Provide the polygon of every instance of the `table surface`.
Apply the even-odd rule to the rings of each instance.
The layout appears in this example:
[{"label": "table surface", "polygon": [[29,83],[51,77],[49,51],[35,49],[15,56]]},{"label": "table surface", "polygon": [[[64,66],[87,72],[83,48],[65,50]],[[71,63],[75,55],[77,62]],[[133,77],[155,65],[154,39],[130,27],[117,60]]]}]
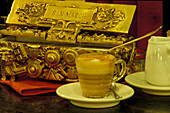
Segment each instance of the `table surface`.
[{"label": "table surface", "polygon": [[132,97],[126,100],[121,101],[118,105],[109,108],[97,109],[83,108],[72,105],[69,100],[64,99],[59,97],[55,92],[53,93],[44,94],[40,95],[32,96],[27,96],[25,97],[20,95],[16,92],[10,87],[5,85],[0,84],[0,113],[104,113],[154,113],[170,113],[170,96],[158,96],[147,94],[141,91],[142,90],[131,86],[134,89],[135,93]]}]

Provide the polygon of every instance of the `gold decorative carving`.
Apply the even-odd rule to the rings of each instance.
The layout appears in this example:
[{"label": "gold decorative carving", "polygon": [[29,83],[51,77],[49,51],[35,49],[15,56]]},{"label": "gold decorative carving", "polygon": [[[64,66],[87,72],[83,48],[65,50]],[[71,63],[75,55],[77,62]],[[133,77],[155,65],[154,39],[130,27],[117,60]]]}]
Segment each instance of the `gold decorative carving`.
[{"label": "gold decorative carving", "polygon": [[42,0],[27,0],[23,1],[19,0],[14,0],[12,8],[6,22],[9,24],[16,24],[5,29],[0,30],[0,33],[4,35],[20,36],[25,37],[41,38],[41,39],[49,41],[54,41],[64,43],[70,43],[74,44],[78,42],[79,43],[90,43],[105,44],[118,45],[124,42],[121,40],[117,40],[113,37],[108,36],[95,34],[92,36],[88,37],[86,34],[82,33],[82,30],[99,31],[107,31],[123,33],[127,33],[131,23],[135,9],[136,7],[132,5],[106,4],[89,3],[85,2],[65,1],[64,2],[60,1],[51,1],[45,2]]},{"label": "gold decorative carving", "polygon": [[3,35],[18,36],[30,37],[35,38],[40,38],[44,40],[45,40],[47,33],[47,31],[43,31],[38,29],[39,28],[33,27],[29,27],[12,25],[10,26],[5,29],[0,30],[0,33]]},{"label": "gold decorative carving", "polygon": [[63,20],[72,21],[76,21],[81,23],[82,22],[89,22],[87,21],[92,20],[93,16],[96,11],[95,9],[83,9],[76,7],[78,6],[70,7],[57,7],[53,5],[48,5],[47,9],[44,15],[44,18],[49,18],[55,20]]},{"label": "gold decorative carving", "polygon": [[[103,4],[74,1],[34,0],[14,0],[11,10],[6,22],[10,26],[5,29],[0,30],[0,35],[1,39],[4,35],[16,36],[16,41],[19,37],[23,37],[24,43],[18,42],[0,41],[0,47],[1,79],[5,80],[9,78],[13,81],[15,80],[16,76],[28,76],[31,78],[39,78],[48,80],[61,81],[68,81],[70,82],[77,81],[77,72],[75,64],[75,58],[80,54],[92,52],[105,53],[111,54],[118,58],[124,59],[127,64],[127,75],[134,71],[133,61],[136,54],[135,43],[131,43],[122,47],[109,50],[111,48],[116,47],[132,40],[134,38],[127,35],[135,10],[136,6],[132,5],[108,4]],[[116,68],[115,74],[118,74],[121,66],[117,65]],[[25,41],[28,37],[34,40]],[[37,41],[38,39],[42,39],[41,41]]]},{"label": "gold decorative carving", "polygon": [[[0,46],[1,46],[0,50],[1,76],[2,74],[1,79],[5,81],[8,75],[12,81],[14,81],[16,77],[14,76],[19,76],[23,75],[28,76],[31,78],[39,78],[48,80],[61,81],[66,81],[73,82],[78,80],[77,77],[76,69],[75,64],[75,58],[80,54],[92,52],[105,53],[111,54],[115,56],[119,59],[120,58],[125,60],[127,64],[127,74],[130,74],[134,69],[134,63],[133,63],[136,52],[135,45],[135,43],[119,48],[116,49],[111,52],[108,51],[108,49],[89,48],[77,47],[73,47],[57,46],[42,44],[32,44],[15,42],[1,41],[0,42]],[[120,66],[117,66],[116,69],[115,74],[119,73],[120,69]]]},{"label": "gold decorative carving", "polygon": [[50,0],[46,1],[42,0],[24,0],[26,1],[18,0],[14,0],[14,2],[10,13],[8,17],[6,22],[9,24],[29,25],[33,26],[44,27],[50,27],[54,24],[52,23],[56,23],[59,21],[66,21],[66,23],[72,22],[71,23],[76,23],[76,28],[74,27],[76,30],[78,26],[78,28],[86,30],[98,30],[124,33],[128,33],[129,28],[135,11],[136,7],[135,5],[130,5],[110,4],[94,3],[75,1],[56,1]]},{"label": "gold decorative carving", "polygon": [[72,43],[76,43],[76,37],[79,32],[80,32],[78,28],[77,27],[76,23],[74,22],[67,22],[63,20],[60,20],[56,22],[53,22],[51,27],[48,31],[48,35],[46,40],[50,41],[65,42]]},{"label": "gold decorative carving", "polygon": [[91,24],[93,24],[93,28],[96,29],[105,29],[109,28],[114,27],[121,21],[124,21],[125,17],[125,14],[123,12],[116,9],[108,9],[108,8],[106,9],[102,7],[98,7],[97,10],[98,11],[94,14],[93,19],[94,22]]},{"label": "gold decorative carving", "polygon": [[[136,6],[131,5],[107,4],[101,4],[84,2],[66,1],[52,1],[46,2],[39,0],[27,0],[23,1],[19,0],[14,0],[12,8],[10,13],[7,19],[6,23],[14,25],[10,26],[6,29],[0,30],[0,33],[4,35],[20,36],[25,37],[42,38],[43,40],[60,42],[63,43],[76,43],[77,41],[81,43],[84,42],[88,42],[89,39],[78,35],[83,33],[80,32],[83,30],[107,31],[123,33],[127,33],[131,23]],[[111,44],[115,45],[115,41],[114,38],[106,37],[102,35],[94,36],[90,38],[90,43],[98,43]],[[116,41],[116,45],[118,44],[122,44],[122,41]],[[94,37],[100,38],[97,41],[92,38],[98,39]]]},{"label": "gold decorative carving", "polygon": [[78,34],[77,42],[82,44],[84,43],[99,44],[103,44],[112,46],[115,45],[120,45],[128,41],[133,39],[135,37],[130,36],[132,37],[125,35],[110,35],[102,33],[95,33],[93,34],[88,32],[84,32],[86,33],[83,33],[79,35]]},{"label": "gold decorative carving", "polygon": [[19,16],[17,21],[24,22],[27,24],[33,25],[37,26],[36,25],[45,21],[50,23],[53,24],[53,22],[59,21],[63,20],[71,22],[72,21],[76,21],[77,23],[78,24],[83,27],[90,26],[95,30],[100,30],[109,28],[114,27],[121,21],[124,21],[125,17],[125,14],[121,11],[118,10],[114,8],[115,9],[108,8],[98,7],[90,9],[84,9],[78,8],[75,6],[74,8],[70,7],[59,7],[52,5],[40,3],[33,2],[29,4],[26,4],[24,8],[25,9],[18,8],[16,12]]},{"label": "gold decorative carving", "polygon": [[60,59],[60,55],[58,51],[59,50],[48,50],[45,54],[45,59],[46,63],[50,66],[57,66],[55,65],[59,64]]},{"label": "gold decorative carving", "polygon": [[13,51],[11,48],[8,48],[8,43],[6,42],[2,42],[0,45],[1,46],[0,49],[0,54],[1,60],[0,65],[1,63],[1,69],[2,67],[1,72],[2,78],[0,79],[5,80],[6,78],[6,76],[10,75],[11,77],[11,79],[9,80],[13,81],[15,77],[13,76],[15,75],[12,66],[13,68],[14,63],[13,65],[14,56]]},{"label": "gold decorative carving", "polygon": [[24,22],[28,24],[32,24],[34,25],[37,21],[41,20],[40,19],[43,15],[45,11],[46,4],[42,3],[39,3],[33,2],[29,4],[26,3],[24,9],[18,8],[16,11],[17,14],[19,15],[18,20],[19,21]]},{"label": "gold decorative carving", "polygon": [[64,61],[69,65],[71,65],[69,66],[75,65],[75,59],[78,55],[77,51],[76,51],[72,49],[68,49],[64,52],[63,57]]}]

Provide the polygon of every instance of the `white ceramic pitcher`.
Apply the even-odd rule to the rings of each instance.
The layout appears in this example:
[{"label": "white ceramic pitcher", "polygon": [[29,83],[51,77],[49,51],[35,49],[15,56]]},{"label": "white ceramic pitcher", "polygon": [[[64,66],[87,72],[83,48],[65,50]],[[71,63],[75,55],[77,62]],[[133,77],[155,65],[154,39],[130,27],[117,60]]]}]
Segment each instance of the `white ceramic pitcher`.
[{"label": "white ceramic pitcher", "polygon": [[152,36],[149,40],[146,54],[145,67],[145,78],[147,82],[153,85],[162,86],[170,86],[170,38],[166,37]]}]

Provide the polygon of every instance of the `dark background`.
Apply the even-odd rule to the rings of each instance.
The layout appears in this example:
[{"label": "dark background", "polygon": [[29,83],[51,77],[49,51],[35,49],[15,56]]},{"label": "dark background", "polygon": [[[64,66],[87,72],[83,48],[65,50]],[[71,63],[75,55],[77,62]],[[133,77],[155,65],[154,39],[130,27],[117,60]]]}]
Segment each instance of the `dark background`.
[{"label": "dark background", "polygon": [[166,31],[169,30],[170,30],[170,1],[168,0],[163,0],[163,26],[164,24],[163,31],[163,35],[166,35]]}]

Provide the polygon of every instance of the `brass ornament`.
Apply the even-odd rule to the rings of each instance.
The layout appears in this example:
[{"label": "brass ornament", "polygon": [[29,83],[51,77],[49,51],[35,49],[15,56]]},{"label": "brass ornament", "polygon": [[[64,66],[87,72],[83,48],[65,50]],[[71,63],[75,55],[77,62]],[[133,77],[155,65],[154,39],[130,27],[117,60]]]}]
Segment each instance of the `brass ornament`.
[{"label": "brass ornament", "polygon": [[96,29],[105,29],[113,27],[115,27],[119,22],[124,20],[125,19],[125,15],[122,11],[118,11],[115,9],[106,9],[102,7],[98,7],[97,10],[98,11],[94,14],[93,19],[94,23],[93,21],[93,28]]},{"label": "brass ornament", "polygon": [[58,51],[54,50],[48,50],[45,54],[45,60],[47,64],[51,66],[55,66],[59,63],[60,59],[60,55]]},{"label": "brass ornament", "polygon": [[0,79],[5,80],[6,80],[6,76],[10,76],[9,75],[11,76],[10,80],[13,81],[14,81],[15,77],[13,76],[15,75],[12,66],[13,68],[13,63],[14,57],[13,50],[10,48],[7,47],[9,46],[7,42],[4,42],[0,43],[1,48],[0,46],[0,55],[1,61],[0,59],[1,69],[1,74],[2,78]]},{"label": "brass ornament", "polygon": [[68,49],[64,52],[63,57],[64,61],[68,64],[66,65],[74,65],[75,67],[75,59],[78,55],[78,54],[75,50],[71,49]]},{"label": "brass ornament", "polygon": [[[24,0],[26,1],[18,0],[14,0],[12,8],[6,22],[9,24],[29,25],[33,26],[46,27],[55,27],[57,24],[57,29],[61,31],[64,31],[62,30],[61,29],[65,29],[66,32],[67,30],[73,32],[75,31],[71,31],[70,27],[75,29],[75,30],[79,29],[94,30],[108,31],[113,32],[128,33],[129,28],[135,11],[136,7],[135,5],[129,5],[111,4],[93,3],[77,1],[56,1],[50,0],[46,1],[40,0]],[[40,30],[36,33],[39,34]],[[61,27],[58,26],[61,24]]]},{"label": "brass ornament", "polygon": [[34,24],[35,21],[39,19],[40,19],[41,15],[42,17],[45,11],[45,8],[46,4],[41,3],[37,3],[33,2],[30,4],[25,4],[25,5],[24,9],[22,9],[18,8],[16,11],[17,14],[19,15],[18,20],[19,21],[24,22],[28,24]]},{"label": "brass ornament", "polygon": [[[0,41],[0,47],[1,79],[5,80],[9,77],[13,82],[17,76],[28,76],[31,78],[38,78],[48,80],[73,82],[78,81],[75,59],[79,54],[87,53],[92,52],[113,54],[118,60],[120,58],[126,61],[127,65],[127,75],[134,71],[134,60],[136,53],[136,47],[135,43],[130,43],[126,45],[122,46],[118,48],[112,48],[119,46],[128,42],[135,38],[127,35],[135,11],[136,5],[105,4],[91,3],[86,2],[74,1],[58,1],[50,0],[46,1],[42,0],[14,0],[11,10],[6,22],[10,26],[5,29],[0,30],[1,39],[4,35],[15,36],[17,42],[7,41]],[[119,73],[121,67],[117,64],[115,74]],[[5,66],[1,64],[5,62]]]},{"label": "brass ornament", "polygon": [[42,73],[43,66],[39,63],[42,63],[38,60],[30,60],[30,59],[26,62],[28,63],[26,67],[27,71],[27,75],[32,78],[38,78]]},{"label": "brass ornament", "polygon": [[[91,48],[75,47],[56,46],[47,44],[32,44],[16,42],[4,41],[0,41],[1,49],[0,48],[1,68],[1,78],[2,80],[6,80],[7,75],[8,76],[10,77],[12,81],[14,81],[16,77],[14,76],[28,76],[31,78],[39,78],[48,80],[73,82],[78,80],[77,73],[75,65],[75,58],[80,54],[92,52],[105,53],[111,54],[118,58],[119,59],[120,58],[125,60],[127,64],[127,74],[130,74],[134,69],[134,61],[133,63],[136,54],[135,43],[125,46],[121,48],[118,48],[113,51],[109,52],[108,49]],[[116,68],[115,74],[119,73],[120,69],[120,68],[119,64]]]}]

